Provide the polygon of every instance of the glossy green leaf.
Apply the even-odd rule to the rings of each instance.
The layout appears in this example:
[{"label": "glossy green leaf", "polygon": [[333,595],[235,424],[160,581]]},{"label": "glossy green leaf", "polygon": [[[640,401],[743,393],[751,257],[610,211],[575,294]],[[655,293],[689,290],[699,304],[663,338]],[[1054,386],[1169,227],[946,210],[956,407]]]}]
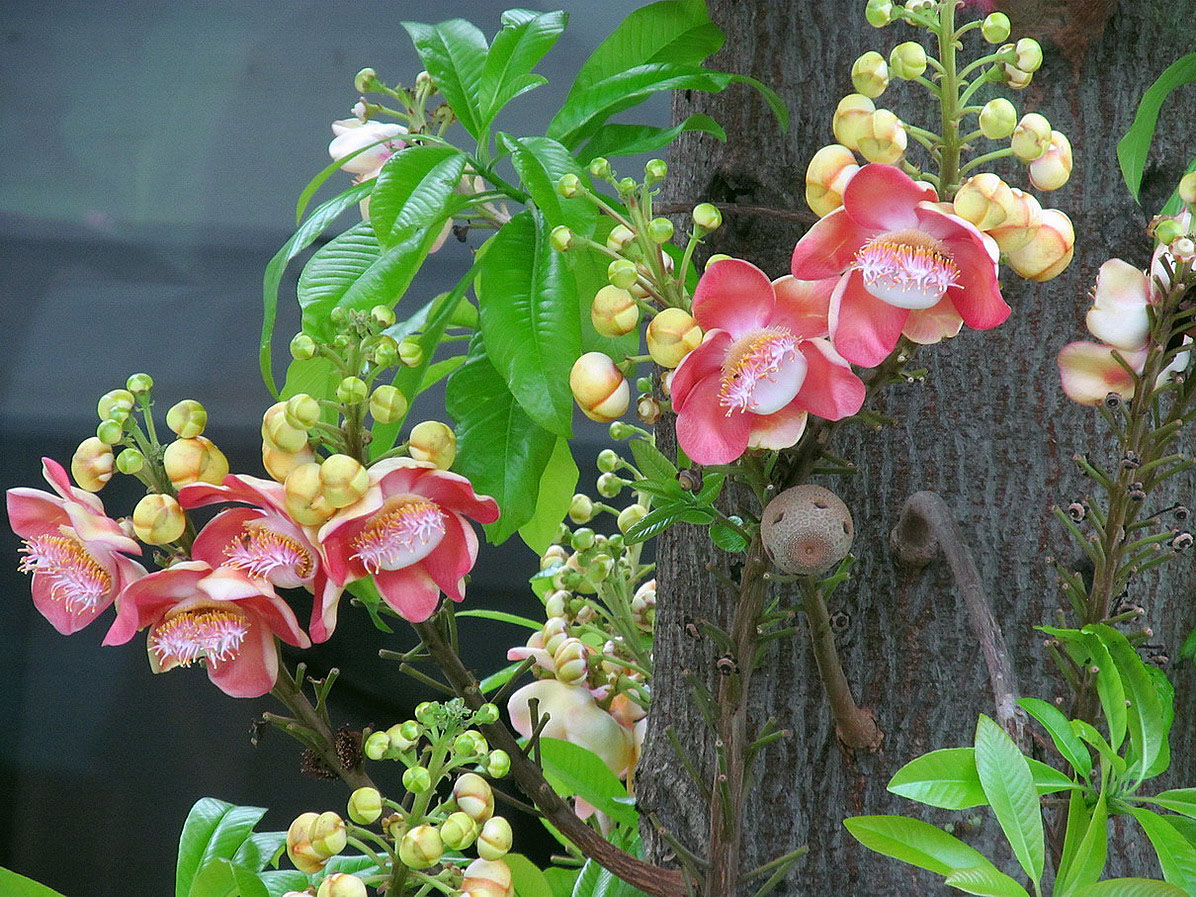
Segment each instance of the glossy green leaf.
[{"label": "glossy green leaf", "polygon": [[466,164],[466,154],[448,147],[434,146],[414,146],[392,156],[382,168],[370,200],[370,222],[383,250],[410,241],[413,231],[436,227],[439,234],[449,211],[449,199],[457,192]]},{"label": "glossy green leaf", "polygon": [[508,853],[502,858],[512,873],[512,882],[516,897],[553,897],[553,892],[551,886],[541,870],[525,856],[515,853]]},{"label": "glossy green leaf", "polygon": [[1137,110],[1133,123],[1117,145],[1117,157],[1126,184],[1134,198],[1138,200],[1146,161],[1153,138],[1159,115],[1170,93],[1177,88],[1196,81],[1196,53],[1189,53],[1170,65],[1145,92]]},{"label": "glossy green leaf", "polygon": [[1092,632],[1045,626],[1041,630],[1060,640],[1070,657],[1082,667],[1095,665],[1099,670],[1097,677],[1097,691],[1110,735],[1109,744],[1114,751],[1118,750],[1124,741],[1127,723],[1126,697],[1120,674],[1103,642]]},{"label": "glossy green leaf", "polygon": [[458,446],[457,471],[470,479],[476,491],[494,497],[503,513],[498,522],[484,527],[488,538],[494,544],[500,544],[534,516],[539,482],[556,446],[556,436],[535,424],[515,400],[487,356],[480,340],[475,337],[466,362],[447,379],[446,410],[457,423]]},{"label": "glossy green leaf", "polygon": [[523,664],[523,660],[511,663],[483,679],[479,684],[479,689],[482,694],[489,694],[507,684],[515,675]]},{"label": "glossy green leaf", "polygon": [[549,882],[552,889],[553,897],[572,897],[575,885],[581,873],[581,869],[552,866],[544,870],[545,877]]},{"label": "glossy green leaf", "polygon": [[567,439],[558,438],[552,455],[541,477],[535,515],[518,530],[521,538],[538,555],[542,555],[559,533],[561,524],[569,510],[579,477],[579,472]]},{"label": "glossy green leaf", "polygon": [[288,891],[302,891],[308,887],[310,883],[309,877],[296,870],[284,869],[282,870],[267,870],[259,874],[259,878],[265,886],[270,897],[283,897]]},{"label": "glossy green leaf", "polygon": [[381,250],[369,221],[358,224],[336,237],[315,252],[304,267],[298,282],[298,299],[302,311],[303,331],[316,339],[331,341],[335,331],[328,317],[349,289],[379,261]]},{"label": "glossy green leaf", "polygon": [[645,897],[641,891],[623,882],[607,870],[592,860],[587,860],[576,879],[572,892],[572,897]]},{"label": "glossy green leaf", "polygon": [[559,225],[566,225],[576,234],[586,237],[593,235],[598,215],[594,203],[582,197],[566,198],[558,194],[556,186],[560,178],[567,174],[575,174],[584,184],[588,184],[588,175],[569,151],[558,142],[548,137],[532,137],[516,138],[500,134],[500,146],[510,154],[511,163],[520,177],[520,182],[543,215],[549,229]]},{"label": "glossy green leaf", "polygon": [[1075,893],[1074,897],[1187,897],[1184,891],[1172,885],[1153,880],[1133,878],[1104,880]]},{"label": "glossy green leaf", "polygon": [[513,99],[547,81],[542,76],[531,74],[536,65],[553,46],[565,28],[568,17],[566,13],[560,11],[540,13],[514,8],[503,13],[501,30],[496,34],[487,55],[479,86],[479,103],[483,126],[488,125],[503,107]]},{"label": "glossy green leaf", "polygon": [[1116,753],[1101,734],[1093,726],[1082,720],[1071,720],[1070,725],[1073,731],[1083,740],[1098,751],[1102,757],[1119,775],[1124,774],[1127,766],[1125,759]]},{"label": "glossy green leaf", "polygon": [[573,399],[568,382],[572,366],[581,353],[581,338],[574,282],[562,254],[550,248],[547,225],[543,217],[528,210],[514,217],[491,239],[479,261],[478,292],[481,331],[486,353],[524,412],[542,428],[563,438],[572,435]]},{"label": "glossy green leaf", "polygon": [[1017,881],[990,865],[956,870],[946,876],[945,883],[950,886],[965,893],[987,897],[1028,897],[1027,891]]},{"label": "glossy green leaf", "polygon": [[1196,848],[1168,822],[1165,817],[1141,807],[1130,807],[1129,812],[1144,830],[1154,849],[1166,881],[1182,889],[1189,895],[1196,894]]},{"label": "glossy green leaf", "polygon": [[[904,766],[893,776],[886,788],[893,793],[932,806],[945,809],[960,810],[987,805],[988,801],[978,774],[974,748],[951,748],[933,751],[919,757]],[[1029,766],[1036,791],[1041,796],[1074,787],[1074,783],[1061,773],[1049,766],[1031,758],[1025,758]]]},{"label": "glossy green leaf", "polygon": [[[628,445],[638,470],[646,478],[663,484],[676,483],[678,472],[676,466],[658,449],[653,441],[647,438],[633,438],[629,440]],[[678,487],[678,494],[684,499],[684,495]]]},{"label": "glossy green leaf", "polygon": [[1056,748],[1068,763],[1085,778],[1090,777],[1092,770],[1092,760],[1089,751],[1082,741],[1071,729],[1067,717],[1053,705],[1036,698],[1023,698],[1017,702],[1022,708],[1043,726],[1051,737]]},{"label": "glossy green leaf", "polygon": [[254,871],[234,863],[227,858],[219,857],[204,863],[194,879],[189,897],[269,897],[269,891]]},{"label": "glossy green leaf", "polygon": [[1155,665],[1148,665],[1145,669],[1153,684],[1162,714],[1160,722],[1161,742],[1159,752],[1154,762],[1147,768],[1145,778],[1150,779],[1159,776],[1169,768],[1171,759],[1170,742],[1170,735],[1175,716],[1175,689],[1165,673]]},{"label": "glossy green leaf", "polygon": [[1003,728],[987,716],[981,715],[978,720],[975,742],[975,757],[978,775],[986,797],[1020,865],[1033,882],[1040,882],[1045,864],[1045,838],[1038,792],[1035,788],[1033,776],[1024,756]]},{"label": "glossy green leaf", "polygon": [[285,848],[286,832],[253,832],[246,838],[232,858],[233,863],[259,873],[275,860]]},{"label": "glossy green leaf", "polygon": [[580,797],[619,823],[633,826],[637,824],[638,811],[626,802],[628,795],[625,787],[596,754],[575,744],[552,738],[540,738],[541,760],[545,777],[557,792],[565,797]]},{"label": "glossy green leaf", "polygon": [[1189,817],[1196,818],[1196,788],[1183,788],[1164,791],[1148,799],[1153,803]]},{"label": "glossy green leaf", "polygon": [[40,883],[3,867],[0,867],[0,893],[10,897],[65,897],[62,894]]},{"label": "glossy green leaf", "polygon": [[[254,808],[241,808],[214,798],[202,798],[193,805],[185,821],[180,837],[176,868],[176,897],[188,897],[194,878],[206,860],[220,856],[231,857],[265,811]],[[235,838],[236,830],[243,830],[235,844],[228,845],[229,840]],[[226,853],[219,852],[220,845],[229,846]],[[226,818],[230,823],[224,825]]]},{"label": "glossy green leaf", "polygon": [[714,517],[713,513],[685,503],[663,505],[650,511],[647,515],[629,528],[625,534],[626,543],[632,545],[654,537],[669,527],[680,522],[699,524],[707,524],[713,521]]},{"label": "glossy green leaf", "polygon": [[371,193],[374,185],[372,181],[353,187],[319,206],[280,249],[267,265],[263,278],[263,322],[259,350],[259,365],[264,382],[272,394],[277,395],[278,391],[272,369],[272,340],[277,314],[278,292],[283,275],[289,262],[310,246],[325,229],[347,209],[354,206]]},{"label": "glossy green leaf", "polygon": [[[231,860],[240,850],[265,812],[265,808],[229,806],[221,816],[211,831],[199,861],[199,869],[188,893],[193,897],[206,897],[205,892],[197,889],[201,871],[218,860]],[[230,864],[230,868],[225,872],[216,873],[217,880],[222,880],[225,875],[231,881],[239,881],[238,867]]]},{"label": "glossy green leaf", "polygon": [[523,616],[501,611],[485,609],[471,608],[471,609],[455,611],[454,616],[458,617],[483,619],[517,625],[535,631],[540,631],[543,627],[543,623]]},{"label": "glossy green leaf", "polygon": [[664,128],[654,126],[612,123],[598,128],[586,144],[577,153],[578,161],[584,164],[597,157],[616,157],[650,152],[668,145],[681,133],[687,131],[700,131],[711,135],[723,142],[727,141],[725,130],[712,118],[704,114],[692,114],[674,127]]},{"label": "glossy green leaf", "polygon": [[1159,754],[1164,738],[1164,716],[1154,681],[1148,673],[1144,662],[1122,633],[1104,624],[1085,626],[1085,632],[1090,632],[1104,644],[1117,668],[1129,705],[1127,709],[1127,723],[1133,755],[1132,769],[1136,787],[1145,778],[1147,770],[1153,765]]},{"label": "glossy green leaf", "polygon": [[878,815],[851,817],[844,821],[845,828],[863,845],[874,851],[944,876],[956,870],[983,867],[993,867],[990,861],[974,848],[939,828],[923,821],[903,816]]},{"label": "glossy green leaf", "polygon": [[740,532],[724,524],[714,522],[709,529],[710,537],[713,543],[722,550],[733,553],[741,553],[747,550],[748,541]]},{"label": "glossy green leaf", "polygon": [[410,22],[401,23],[408,33],[425,68],[465,129],[476,138],[482,133],[482,117],[479,101],[488,48],[483,34],[475,25],[462,19],[453,19],[434,25]]},{"label": "glossy green leaf", "polygon": [[1069,804],[1068,823],[1062,861],[1056,877],[1055,893],[1060,897],[1064,897],[1097,881],[1103,872],[1107,860],[1108,844],[1108,813],[1104,795],[1100,794],[1090,814],[1085,807],[1082,813],[1075,805],[1084,803],[1083,796],[1078,792],[1073,792]]}]

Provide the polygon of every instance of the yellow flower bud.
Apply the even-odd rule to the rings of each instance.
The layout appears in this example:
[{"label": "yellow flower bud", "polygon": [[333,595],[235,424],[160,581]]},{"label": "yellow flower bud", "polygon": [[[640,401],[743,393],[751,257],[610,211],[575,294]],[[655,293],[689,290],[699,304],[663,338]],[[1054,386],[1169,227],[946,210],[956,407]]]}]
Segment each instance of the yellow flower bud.
[{"label": "yellow flower bud", "polygon": [[631,332],[637,327],[640,319],[640,309],[630,292],[608,284],[600,289],[595,296],[591,308],[591,321],[596,331],[601,335],[607,337],[619,337]]},{"label": "yellow flower bud", "polygon": [[438,421],[431,420],[420,423],[413,428],[409,437],[409,455],[416,460],[434,463],[439,469],[448,470],[452,465],[456,456],[456,437],[454,432],[448,425]]},{"label": "yellow flower bud", "polygon": [[722,225],[722,214],[718,207],[710,203],[699,203],[692,211],[692,219],[696,227],[707,232],[716,230]]},{"label": "yellow flower bud", "polygon": [[312,849],[310,837],[312,827],[320,815],[313,812],[306,812],[294,819],[287,831],[286,847],[287,855],[298,870],[309,875],[320,872],[327,858],[321,857]]},{"label": "yellow flower bud", "polygon": [[583,355],[574,363],[570,375],[570,388],[577,403],[586,416],[599,422],[611,422],[626,412],[630,399],[630,386],[609,356],[599,352],[591,352]]},{"label": "yellow flower bud", "polygon": [[568,685],[578,685],[586,680],[588,674],[587,661],[590,651],[586,645],[578,638],[569,637],[562,640],[553,654],[553,662],[555,669],[555,675],[558,680]]},{"label": "yellow flower bud", "polygon": [[869,24],[877,28],[881,28],[891,23],[893,19],[893,3],[889,0],[868,0],[865,13],[865,17]]},{"label": "yellow flower bud", "polygon": [[324,523],[334,514],[336,509],[323,498],[320,474],[321,465],[313,461],[298,466],[285,478],[284,485],[286,510],[295,522],[307,526],[318,526]]},{"label": "yellow flower bud", "polygon": [[348,815],[352,821],[360,825],[371,825],[381,816],[382,806],[380,793],[375,787],[365,786],[355,790],[350,796],[347,806]]},{"label": "yellow flower bud", "polygon": [[999,12],[992,12],[982,22],[981,31],[984,38],[990,44],[1000,44],[1008,38],[1011,32],[1011,22],[1006,14]]},{"label": "yellow flower bud", "polygon": [[135,404],[135,398],[132,393],[125,389],[117,389],[109,392],[100,398],[97,407],[97,414],[101,420],[115,419],[123,422],[132,410]]},{"label": "yellow flower bud", "polygon": [[403,864],[413,869],[426,869],[436,864],[443,854],[444,846],[439,831],[431,825],[419,825],[406,832],[401,839],[399,845],[399,856]]},{"label": "yellow flower bud", "polygon": [[968,179],[959,189],[953,202],[953,212],[982,230],[987,231],[1004,222],[1008,214],[1007,207],[1011,204],[1010,187],[995,174],[987,172]]},{"label": "yellow flower bud", "polygon": [[287,402],[279,402],[269,407],[263,416],[261,432],[263,440],[272,447],[287,453],[297,453],[307,446],[308,436],[307,431],[295,427],[288,422],[286,412]]},{"label": "yellow flower bud", "polygon": [[858,137],[858,150],[868,161],[886,164],[895,164],[903,157],[907,144],[907,135],[904,124],[889,110],[879,109],[870,116],[863,131]]},{"label": "yellow flower bud", "polygon": [[1014,48],[1017,56],[1015,64],[1019,70],[1031,74],[1037,71],[1041,66],[1043,59],[1042,49],[1038,41],[1030,37],[1026,37],[1018,40]]},{"label": "yellow flower bud", "polygon": [[846,146],[831,144],[818,150],[811,159],[805,175],[805,197],[810,209],[820,216],[824,216],[843,205],[843,194],[849,181],[859,169],[855,156]]},{"label": "yellow flower bud", "polygon": [[394,386],[384,385],[376,388],[370,398],[369,408],[371,414],[377,423],[382,424],[396,423],[402,419],[408,410],[408,401],[401,391]]},{"label": "yellow flower bud", "polygon": [[347,843],[347,833],[344,821],[338,814],[332,811],[327,811],[318,815],[311,826],[309,837],[312,849],[317,856],[327,859],[340,853],[345,847]]},{"label": "yellow flower bud", "polygon": [[463,812],[480,825],[492,817],[494,808],[494,799],[491,787],[481,776],[473,773],[465,773],[458,778],[453,787],[453,794],[459,810]]},{"label": "yellow flower bud", "polygon": [[485,823],[478,838],[477,849],[479,855],[483,860],[495,861],[500,859],[508,853],[512,845],[513,836],[510,824],[505,818],[496,815]]},{"label": "yellow flower bud", "polygon": [[319,402],[309,394],[299,393],[290,398],[285,404],[285,413],[286,421],[291,427],[305,431],[312,427],[320,420],[321,413]]},{"label": "yellow flower bud", "polygon": [[1181,179],[1178,188],[1178,192],[1181,199],[1184,203],[1190,206],[1196,206],[1196,170],[1186,174]]},{"label": "yellow flower bud", "polygon": [[177,403],[168,410],[166,420],[168,427],[181,438],[191,438],[199,436],[204,432],[208,416],[206,410],[202,404],[196,400],[186,399]]},{"label": "yellow flower bud", "polygon": [[997,243],[1002,252],[1009,253],[1019,250],[1034,238],[1042,221],[1043,212],[1037,198],[1017,188],[1010,188],[1008,196],[1002,192],[993,198],[1005,208],[1006,218],[999,224],[989,229],[988,233]]},{"label": "yellow flower bud", "polygon": [[1008,264],[1018,274],[1028,279],[1040,282],[1052,279],[1066,269],[1073,257],[1075,236],[1072,224],[1067,215],[1056,209],[1047,209],[1042,211],[1041,225],[1031,241],[1016,251],[1007,253]]},{"label": "yellow flower bud", "polygon": [[655,362],[665,368],[676,368],[688,354],[701,344],[702,332],[695,319],[685,310],[678,308],[666,308],[657,314],[647,327],[646,341],[649,353]]},{"label": "yellow flower bud", "polygon": [[349,506],[360,499],[369,488],[369,475],[365,467],[356,459],[350,456],[338,453],[330,456],[319,465],[320,491],[324,501],[329,505],[337,509]]},{"label": "yellow flower bud", "polygon": [[440,832],[443,844],[453,850],[462,851],[468,848],[479,834],[479,828],[476,822],[463,812],[458,811],[449,815],[441,825]]},{"label": "yellow flower bud", "polygon": [[838,104],[832,120],[833,133],[837,142],[851,150],[857,150],[859,146],[859,138],[870,130],[870,119],[877,109],[871,99],[861,94],[855,93],[845,96]]},{"label": "yellow flower bud", "polygon": [[1002,75],[1003,73],[1002,81],[1005,85],[1015,90],[1024,89],[1032,82],[1033,74],[1022,70],[1012,64],[1007,64],[1003,66]]},{"label": "yellow flower bud", "polygon": [[136,538],[149,545],[163,545],[175,541],[183,534],[186,524],[185,513],[175,498],[166,494],[152,493],[143,497],[134,508],[132,519]]},{"label": "yellow flower bud", "polygon": [[1067,183],[1071,173],[1073,161],[1070,143],[1064,134],[1058,131],[1052,131],[1050,145],[1045,154],[1028,165],[1029,179],[1036,188],[1045,191],[1058,189]]},{"label": "yellow flower bud", "polygon": [[853,85],[860,94],[870,98],[875,98],[883,94],[889,83],[889,76],[888,67],[883,57],[877,51],[868,51],[861,55],[854,63],[851,70],[851,77]]},{"label": "yellow flower bud", "polygon": [[924,47],[916,41],[908,41],[897,45],[890,53],[890,70],[894,76],[906,80],[911,80],[920,76],[924,73],[927,67],[927,57]]},{"label": "yellow flower bud", "polygon": [[1017,114],[1016,109],[1010,101],[1004,98],[996,98],[985,104],[978,117],[978,124],[984,136],[990,139],[1003,139],[1009,137],[1013,132],[1017,124]]},{"label": "yellow flower bud", "polygon": [[1049,121],[1043,116],[1037,113],[1029,113],[1024,115],[1015,128],[1010,139],[1010,145],[1015,155],[1024,162],[1029,163],[1043,156],[1051,144],[1052,131]]},{"label": "yellow flower bud", "polygon": [[648,513],[647,509],[642,505],[637,503],[629,506],[621,511],[617,518],[617,525],[620,532],[625,533],[636,523],[643,519]]},{"label": "yellow flower bud", "polygon": [[112,477],[115,463],[114,455],[111,446],[94,436],[86,439],[78,446],[72,458],[70,466],[72,475],[79,487],[88,492],[99,492]]},{"label": "yellow flower bud", "polygon": [[213,442],[205,437],[199,436],[188,439],[181,438],[168,445],[163,456],[163,465],[172,484],[177,488],[197,482],[203,482],[220,485],[229,472],[229,464],[227,458]]},{"label": "yellow flower bud", "polygon": [[606,243],[606,247],[616,252],[621,252],[634,240],[635,234],[630,228],[621,224],[617,224],[611,231],[607,238]]},{"label": "yellow flower bud", "polygon": [[287,477],[296,467],[314,461],[315,455],[310,446],[305,446],[300,452],[294,453],[283,452],[264,440],[262,447],[263,464],[271,478],[280,483],[285,481]]},{"label": "yellow flower bud", "polygon": [[488,860],[480,858],[472,862],[466,869],[461,886],[462,892],[472,897],[508,897],[513,891],[513,882],[510,868],[501,860]]},{"label": "yellow flower bud", "polygon": [[365,885],[360,879],[353,875],[345,873],[332,873],[322,880],[317,893],[317,897],[367,897],[367,890]]}]

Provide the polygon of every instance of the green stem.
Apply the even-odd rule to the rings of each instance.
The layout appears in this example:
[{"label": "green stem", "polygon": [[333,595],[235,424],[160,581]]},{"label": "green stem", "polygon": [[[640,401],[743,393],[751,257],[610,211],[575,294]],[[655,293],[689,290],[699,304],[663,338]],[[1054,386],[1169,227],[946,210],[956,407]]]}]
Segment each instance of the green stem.
[{"label": "green stem", "polygon": [[959,137],[959,76],[956,65],[955,24],[956,2],[946,2],[941,5],[940,21],[937,30],[939,54],[943,67],[942,83],[939,93],[941,112],[942,145],[939,176],[942,201],[952,201],[958,188],[961,143]]},{"label": "green stem", "polygon": [[1014,155],[1012,148],[1006,147],[999,150],[984,154],[973,159],[962,167],[960,174],[965,174],[986,163],[997,159],[1004,158]]}]

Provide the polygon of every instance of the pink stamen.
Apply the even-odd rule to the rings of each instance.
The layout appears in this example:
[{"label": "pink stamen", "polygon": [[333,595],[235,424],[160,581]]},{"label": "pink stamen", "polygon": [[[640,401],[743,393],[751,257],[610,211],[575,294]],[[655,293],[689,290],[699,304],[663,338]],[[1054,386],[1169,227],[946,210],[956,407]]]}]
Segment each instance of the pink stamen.
[{"label": "pink stamen", "polygon": [[856,267],[862,272],[865,288],[875,297],[900,308],[919,309],[931,307],[939,301],[949,288],[957,284],[960,273],[949,252],[940,242],[918,231],[897,231],[878,235],[864,244],[856,254]]},{"label": "pink stamen", "polygon": [[292,574],[298,580],[306,580],[311,576],[315,562],[310,552],[294,539],[276,531],[259,526],[249,526],[225,548],[226,565],[242,570],[250,576],[265,579],[280,572]]},{"label": "pink stamen", "polygon": [[719,396],[720,404],[725,407],[727,417],[736,411],[755,411],[757,406],[756,390],[763,383],[775,384],[777,376],[786,363],[796,360],[800,355],[798,348],[800,340],[784,328],[770,327],[747,335],[731,348],[724,362]]},{"label": "pink stamen", "polygon": [[202,659],[214,665],[234,659],[250,628],[248,620],[238,612],[231,610],[206,608],[181,612],[165,620],[151,634],[151,647],[164,667],[188,666]]},{"label": "pink stamen", "polygon": [[47,578],[51,581],[50,594],[56,600],[61,601],[70,613],[80,613],[93,610],[111,592],[112,576],[87,550],[79,540],[69,536],[44,534],[25,541],[19,552],[25,555],[18,567],[19,572],[38,574]]},{"label": "pink stamen", "polygon": [[439,542],[446,532],[444,513],[434,502],[418,498],[404,498],[390,501],[353,540],[352,545],[356,550],[354,555],[371,574],[384,570],[398,569],[426,556]]}]

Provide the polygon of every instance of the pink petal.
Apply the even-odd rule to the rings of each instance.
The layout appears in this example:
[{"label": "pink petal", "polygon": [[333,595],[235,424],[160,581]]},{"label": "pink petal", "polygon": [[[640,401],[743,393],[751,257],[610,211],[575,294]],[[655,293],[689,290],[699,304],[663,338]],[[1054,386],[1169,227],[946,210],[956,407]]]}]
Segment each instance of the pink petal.
[{"label": "pink petal", "polygon": [[772,282],[777,299],[773,317],[768,323],[785,327],[794,334],[806,338],[825,337],[829,335],[828,316],[831,296],[839,280],[838,276],[812,281],[798,279],[789,274]]},{"label": "pink petal", "polygon": [[178,494],[180,504],[187,509],[223,502],[238,502],[261,507],[271,507],[281,511],[285,509],[285,491],[282,484],[249,475],[238,475],[230,474],[225,477],[223,485],[215,485],[204,483],[196,483],[182,487]]},{"label": "pink petal", "polygon": [[794,446],[804,433],[808,420],[808,413],[794,402],[771,415],[752,415],[752,427],[748,446],[753,449],[765,449],[778,450]]},{"label": "pink petal", "polygon": [[43,491],[26,487],[18,487],[7,491],[6,502],[10,528],[19,536],[25,539],[30,539],[48,532],[58,532],[60,526],[70,526],[70,519],[64,508],[64,501]]},{"label": "pink petal", "polygon": [[66,501],[64,508],[77,535],[85,544],[98,546],[105,550],[122,552],[138,555],[142,553],[141,546],[127,535],[115,521],[75,502]]},{"label": "pink petal", "polygon": [[75,488],[72,484],[66,471],[61,464],[50,458],[43,456],[42,461],[44,478],[55,490],[61,497],[69,501],[74,501],[87,507],[97,514],[104,515],[104,510],[102,502],[98,496],[80,489]]},{"label": "pink petal", "polygon": [[268,583],[254,579],[234,568],[220,567],[196,584],[197,589],[214,602],[225,601],[236,603],[241,611],[260,620],[270,631],[290,644],[302,647],[310,647],[310,642],[303,632],[293,611]]},{"label": "pink petal", "polygon": [[176,564],[169,568],[147,575],[128,585],[118,597],[118,614],[103,640],[104,645],[125,644],[137,632],[161,617],[169,608],[188,599],[194,599],[199,594],[197,584],[211,573],[211,567],[206,563],[191,561]]},{"label": "pink petal", "polygon": [[724,259],[707,266],[695,290],[692,303],[692,314],[703,330],[724,329],[736,337],[760,327],[770,319],[775,301],[771,283],[763,271],[748,262],[738,259]]},{"label": "pink petal", "polygon": [[90,609],[82,608],[76,611],[69,610],[63,601],[56,597],[53,592],[54,579],[42,573],[35,573],[32,578],[31,589],[33,604],[46,620],[62,635],[71,635],[88,625],[112,603],[116,593],[115,589]]},{"label": "pink petal", "polygon": [[203,561],[215,568],[227,561],[226,549],[242,532],[246,523],[260,519],[263,515],[261,511],[253,508],[232,508],[218,514],[198,533],[192,548],[192,558]]},{"label": "pink petal", "polygon": [[361,561],[355,558],[352,540],[368,525],[370,514],[353,517],[338,515],[325,524],[319,533],[319,544],[328,576],[338,585],[342,587],[351,581],[363,578],[367,574]]},{"label": "pink petal", "polygon": [[878,229],[865,227],[857,223],[847,212],[846,208],[839,208],[817,221],[796,244],[791,261],[791,274],[798,279],[817,280],[838,276],[844,273],[854,260],[856,252],[868,239],[876,234]]},{"label": "pink petal", "polygon": [[890,305],[872,296],[864,287],[860,271],[854,270],[842,278],[832,298],[830,321],[831,340],[836,350],[848,361],[866,367],[874,367],[881,363],[895,348],[909,314],[908,310]]},{"label": "pink petal", "polygon": [[714,374],[721,372],[722,364],[733,339],[726,331],[716,329],[707,332],[707,338],[695,349],[686,356],[675,370],[671,381],[670,388],[674,411],[680,413],[693,389],[698,382]]},{"label": "pink petal", "polygon": [[920,228],[945,243],[959,271],[958,284],[949,289],[947,294],[965,323],[973,329],[990,329],[1005,321],[1012,311],[1002,298],[997,277],[997,267],[990,255],[985,239],[973,225],[953,215],[949,215],[926,203],[917,210]]},{"label": "pink petal", "polygon": [[236,657],[230,661],[218,664],[206,659],[210,681],[231,697],[251,698],[266,695],[273,687],[277,677],[278,654],[272,633],[255,620],[241,645]]},{"label": "pink petal", "polygon": [[914,182],[912,178],[893,166],[873,163],[865,165],[854,175],[844,191],[844,207],[853,220],[862,227],[886,231],[917,226],[914,211],[918,203],[927,199],[925,187]]},{"label": "pink petal", "polygon": [[499,516],[499,508],[494,499],[484,495],[480,496],[475,493],[469,479],[451,472],[434,469],[426,472],[413,489],[415,493],[431,499],[444,508],[458,512],[480,523],[486,524],[495,522]]},{"label": "pink petal", "polygon": [[964,323],[948,294],[935,305],[929,308],[911,311],[903,330],[903,335],[913,342],[922,345],[930,345],[938,343],[943,339],[957,336]]},{"label": "pink petal", "polygon": [[309,627],[309,631],[313,642],[319,643],[327,640],[336,628],[339,602],[343,589],[330,579],[322,568],[318,568],[313,584],[314,601]]},{"label": "pink petal", "polygon": [[473,568],[478,552],[478,542],[476,533],[457,513],[448,513],[446,517],[446,533],[438,546],[421,563],[427,573],[443,592],[453,600],[459,602],[464,600],[464,576]]},{"label": "pink petal", "polygon": [[719,400],[720,376],[712,375],[703,379],[691,390],[684,409],[677,415],[676,430],[681,447],[692,460],[701,465],[730,463],[740,457],[746,449],[752,425],[751,418],[756,416],[734,410],[729,415]]},{"label": "pink petal", "polygon": [[114,586],[114,595],[117,595],[134,582],[147,575],[145,568],[139,563],[121,554],[115,553],[110,556],[115,568],[116,575],[116,582]]},{"label": "pink petal", "polygon": [[389,606],[410,622],[421,622],[427,619],[435,612],[440,600],[440,590],[424,570],[419,563],[396,571],[381,570],[373,577],[380,593]]},{"label": "pink petal", "polygon": [[807,361],[807,372],[805,381],[793,404],[827,420],[838,420],[857,413],[862,406],[866,393],[866,387],[860,378],[853,373],[848,362],[841,357],[827,339],[810,339],[802,342],[800,348]]},{"label": "pink petal", "polygon": [[[1113,356],[1113,348],[1105,345],[1082,341],[1068,344],[1061,349],[1058,356],[1058,364],[1063,390],[1072,401],[1087,405],[1099,405],[1111,391],[1126,399],[1132,398],[1135,390],[1134,380]],[[1138,367],[1144,361],[1145,352],[1136,353],[1122,352],[1123,358],[1131,365]]]}]

